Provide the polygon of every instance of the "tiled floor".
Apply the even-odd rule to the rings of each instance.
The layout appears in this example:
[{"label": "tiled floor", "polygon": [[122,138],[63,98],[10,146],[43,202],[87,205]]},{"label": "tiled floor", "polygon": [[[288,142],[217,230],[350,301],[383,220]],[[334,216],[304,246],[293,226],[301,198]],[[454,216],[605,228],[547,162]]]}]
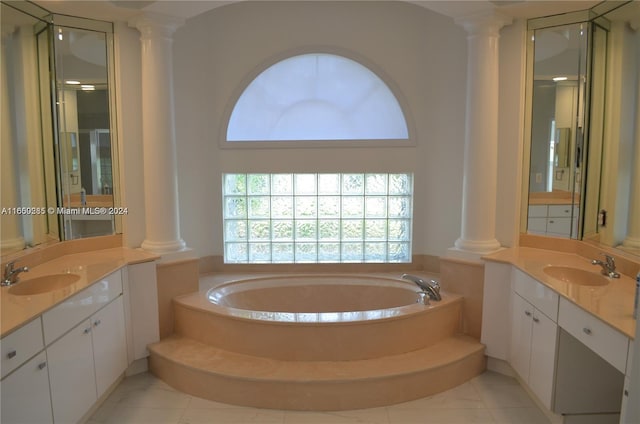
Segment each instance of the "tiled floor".
[{"label": "tiled floor", "polygon": [[91,418],[87,424],[109,423],[126,424],[161,424],[165,423],[180,424],[198,424],[202,423],[221,424],[233,423],[240,424],[265,423],[290,424],[441,424],[502,423],[525,424],[548,424],[546,417],[535,405],[516,380],[489,371],[458,387],[434,396],[392,406],[361,410],[328,412],[308,412],[269,410],[234,406],[201,399],[175,390],[147,372],[125,379]]}]

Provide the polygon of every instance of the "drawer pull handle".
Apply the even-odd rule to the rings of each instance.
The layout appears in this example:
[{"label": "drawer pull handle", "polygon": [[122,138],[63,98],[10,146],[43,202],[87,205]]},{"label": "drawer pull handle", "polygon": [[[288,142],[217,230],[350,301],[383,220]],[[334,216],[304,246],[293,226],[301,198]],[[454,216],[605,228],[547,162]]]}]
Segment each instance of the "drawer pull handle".
[{"label": "drawer pull handle", "polygon": [[46,362],[41,362],[43,363],[38,364],[38,369],[41,370],[45,368],[46,368],[47,364]]},{"label": "drawer pull handle", "polygon": [[83,333],[85,334],[89,334],[91,331],[91,327],[88,327],[84,329]]},{"label": "drawer pull handle", "polygon": [[10,359],[15,357],[17,355],[17,351],[15,350],[13,350],[7,353],[7,357]]},{"label": "drawer pull handle", "polygon": [[569,210],[568,209],[563,212],[568,213],[569,213]]},{"label": "drawer pull handle", "polygon": [[554,220],[549,220],[549,223],[553,224],[554,222]]},{"label": "drawer pull handle", "polygon": [[526,311],[525,309],[525,314],[528,318],[529,317],[533,314],[529,311]]},{"label": "drawer pull handle", "polygon": [[583,327],[583,332],[588,335],[591,335],[592,334],[592,330],[589,328],[585,327],[584,329]]},{"label": "drawer pull handle", "polygon": [[538,323],[540,321],[539,318],[535,317],[533,317],[533,321],[536,323]]},{"label": "drawer pull handle", "polygon": [[97,320],[94,322],[94,326],[96,326],[96,327],[101,324],[101,320]]}]

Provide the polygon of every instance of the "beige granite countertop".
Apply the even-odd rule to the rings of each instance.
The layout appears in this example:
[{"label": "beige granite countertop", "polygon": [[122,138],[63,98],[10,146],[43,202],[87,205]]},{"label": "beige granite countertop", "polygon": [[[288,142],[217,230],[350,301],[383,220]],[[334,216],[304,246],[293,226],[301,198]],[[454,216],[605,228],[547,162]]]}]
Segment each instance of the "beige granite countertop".
[{"label": "beige granite countertop", "polygon": [[19,278],[22,282],[45,275],[70,273],[80,275],[80,280],[66,287],[56,290],[35,295],[23,296],[17,296],[9,293],[10,287],[2,287],[0,291],[0,335],[4,336],[34,318],[40,315],[76,293],[86,288],[115,271],[127,265],[156,260],[157,256],[141,250],[118,247],[100,250],[65,255],[40,264],[31,268],[28,273],[21,274]]},{"label": "beige granite countertop", "polygon": [[611,282],[604,286],[586,286],[571,284],[548,276],[543,270],[547,266],[552,265],[573,267],[596,273],[600,273],[600,267],[592,265],[590,259],[575,254],[527,247],[517,247],[503,250],[485,257],[486,260],[511,264],[595,316],[632,339],[635,337],[636,322],[633,318],[633,305],[635,293],[635,279],[622,274],[620,279],[606,277]]}]

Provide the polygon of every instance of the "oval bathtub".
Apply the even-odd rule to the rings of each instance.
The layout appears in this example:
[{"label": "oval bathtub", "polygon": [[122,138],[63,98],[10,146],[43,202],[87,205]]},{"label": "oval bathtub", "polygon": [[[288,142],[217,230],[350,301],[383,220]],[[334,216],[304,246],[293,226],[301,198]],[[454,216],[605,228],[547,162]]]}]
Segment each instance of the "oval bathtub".
[{"label": "oval bathtub", "polygon": [[354,274],[342,275],[288,275],[235,279],[216,283],[212,289],[174,299],[174,331],[178,334],[233,352],[285,360],[347,360],[364,359],[404,353],[429,346],[460,331],[461,296],[442,292],[442,300],[426,305],[416,303],[418,286],[399,277]]}]

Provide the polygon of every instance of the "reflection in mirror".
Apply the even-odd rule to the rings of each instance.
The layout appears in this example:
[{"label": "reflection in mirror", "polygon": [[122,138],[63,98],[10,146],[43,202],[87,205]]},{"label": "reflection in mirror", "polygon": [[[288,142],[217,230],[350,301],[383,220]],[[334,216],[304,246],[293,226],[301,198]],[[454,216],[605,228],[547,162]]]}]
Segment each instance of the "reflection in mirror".
[{"label": "reflection in mirror", "polygon": [[56,25],[54,29],[58,136],[58,166],[60,182],[60,201],[67,213],[62,215],[65,239],[71,239],[111,234],[115,232],[114,216],[108,210],[114,206],[113,189],[113,170],[112,157],[110,103],[108,77],[107,33]]},{"label": "reflection in mirror", "polygon": [[528,233],[577,238],[579,233],[579,215],[584,172],[583,167],[585,136],[587,119],[584,104],[588,89],[587,82],[587,54],[588,30],[586,22],[575,24],[535,29],[531,35],[534,51],[533,60],[532,104],[529,179],[529,195],[527,229]]},{"label": "reflection in mirror", "polygon": [[[51,140],[51,126],[41,121],[41,111],[50,117],[52,113],[47,101],[41,102],[39,87],[39,60],[47,63],[49,58],[49,42],[41,43],[41,37],[35,30],[45,28],[42,19],[49,13],[31,3],[21,2],[0,3],[2,41],[0,62],[2,79],[0,91],[2,114],[0,148],[1,187],[0,191],[2,214],[0,218],[0,251],[3,255],[51,240],[57,240],[57,226],[49,227],[46,212],[48,206],[55,206],[55,197],[47,200],[46,189],[55,189],[55,180],[45,181],[43,164],[52,164],[53,156],[43,156],[43,140]],[[45,81],[50,78],[46,67]]]}]

